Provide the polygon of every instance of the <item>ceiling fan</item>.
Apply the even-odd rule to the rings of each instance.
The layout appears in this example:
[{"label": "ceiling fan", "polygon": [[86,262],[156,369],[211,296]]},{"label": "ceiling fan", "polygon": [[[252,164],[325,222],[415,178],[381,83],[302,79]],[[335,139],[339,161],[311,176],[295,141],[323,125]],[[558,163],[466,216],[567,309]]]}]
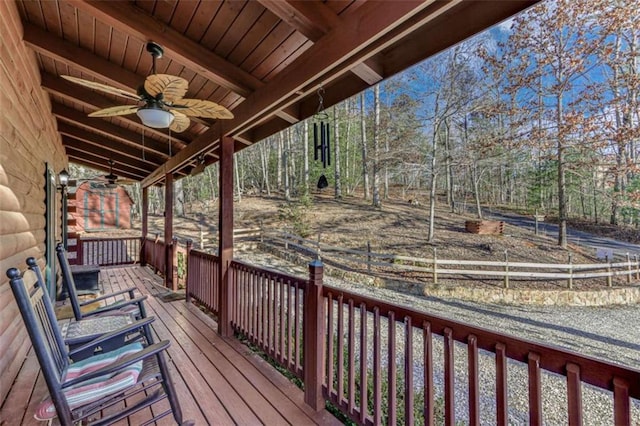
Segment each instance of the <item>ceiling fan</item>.
[{"label": "ceiling fan", "polygon": [[97,183],[102,183],[107,188],[114,188],[120,185],[124,185],[133,184],[135,181],[123,179],[114,174],[113,169],[115,163],[111,158],[108,163],[109,163],[109,173],[106,175],[101,175],[88,180]]},{"label": "ceiling fan", "polygon": [[144,125],[155,128],[169,128],[175,132],[181,132],[187,129],[190,123],[188,116],[218,119],[233,119],[233,114],[226,108],[209,100],[189,99],[183,98],[188,89],[188,82],[183,78],[167,74],[156,74],[156,59],[162,57],[164,52],[161,46],[153,42],[148,42],[145,49],[151,54],[153,61],[152,72],[138,89],[137,94],[132,92],[107,85],[67,75],[60,76],[67,80],[83,86],[143,103],[143,105],[121,105],[98,110],[89,114],[90,117],[105,117],[125,115],[136,113],[140,118]]}]

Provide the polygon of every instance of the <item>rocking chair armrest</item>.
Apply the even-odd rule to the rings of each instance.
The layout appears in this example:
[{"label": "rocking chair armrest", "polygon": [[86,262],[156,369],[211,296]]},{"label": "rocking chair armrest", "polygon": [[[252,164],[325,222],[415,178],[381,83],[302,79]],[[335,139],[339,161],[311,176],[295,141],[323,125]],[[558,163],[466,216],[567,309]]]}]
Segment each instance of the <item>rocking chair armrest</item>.
[{"label": "rocking chair armrest", "polygon": [[80,306],[82,306],[100,301],[127,293],[129,293],[130,299],[134,299],[135,297],[134,290],[137,288],[134,287],[115,292],[108,294],[92,299],[87,300],[80,303]]},{"label": "rocking chair armrest", "polygon": [[[146,295],[133,299],[126,300],[117,302],[111,305],[103,306],[89,312],[83,313],[83,317],[90,317],[99,314],[105,313],[110,311],[122,309],[122,308],[133,304],[137,304],[141,305],[143,301],[149,297]],[[94,299],[94,301],[98,299]]]},{"label": "rocking chair armrest", "polygon": [[108,333],[106,333],[69,351],[69,355],[71,356],[82,351],[98,346],[102,343],[115,337],[124,336],[155,321],[155,317],[151,316],[134,322],[133,323]]},{"label": "rocking chair armrest", "polygon": [[115,362],[99,369],[65,382],[62,386],[63,389],[104,375],[116,372],[137,362],[145,359],[167,349],[170,345],[170,341],[165,340],[146,347],[140,351],[123,356],[122,358]]}]

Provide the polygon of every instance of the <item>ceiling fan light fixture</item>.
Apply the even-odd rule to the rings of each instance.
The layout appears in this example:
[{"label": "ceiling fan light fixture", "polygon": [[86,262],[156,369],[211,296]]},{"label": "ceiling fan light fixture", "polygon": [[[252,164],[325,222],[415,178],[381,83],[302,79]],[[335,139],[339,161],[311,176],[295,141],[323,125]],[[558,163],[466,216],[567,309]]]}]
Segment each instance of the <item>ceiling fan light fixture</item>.
[{"label": "ceiling fan light fixture", "polygon": [[156,128],[168,128],[172,123],[175,117],[171,112],[162,109],[157,107],[144,107],[139,109],[136,113],[139,117],[144,125],[149,127]]}]

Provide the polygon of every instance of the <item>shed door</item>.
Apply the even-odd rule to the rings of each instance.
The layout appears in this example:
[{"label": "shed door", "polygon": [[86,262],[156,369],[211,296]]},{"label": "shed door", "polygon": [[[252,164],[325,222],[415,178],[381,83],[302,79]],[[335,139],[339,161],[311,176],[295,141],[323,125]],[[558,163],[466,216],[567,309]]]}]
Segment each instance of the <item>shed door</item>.
[{"label": "shed door", "polygon": [[117,191],[101,190],[103,191],[86,191],[84,195],[84,210],[85,230],[88,232],[95,231],[99,231],[118,228],[119,224],[119,195]]}]

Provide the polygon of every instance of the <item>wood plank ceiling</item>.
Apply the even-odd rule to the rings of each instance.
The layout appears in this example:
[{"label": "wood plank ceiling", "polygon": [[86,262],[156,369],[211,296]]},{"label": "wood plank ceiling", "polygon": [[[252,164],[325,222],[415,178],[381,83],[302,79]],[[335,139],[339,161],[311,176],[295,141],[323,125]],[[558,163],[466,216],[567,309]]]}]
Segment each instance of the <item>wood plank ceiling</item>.
[{"label": "wood plank ceiling", "polygon": [[[184,176],[200,161],[214,163],[221,134],[235,137],[237,151],[314,114],[318,105],[317,90],[323,86],[325,107],[331,106],[404,69],[534,4],[539,0],[422,1],[338,0],[138,0],[134,1],[26,0],[17,2],[24,26],[24,41],[35,53],[40,67],[42,88],[50,94],[54,114],[70,161],[107,171],[109,158],[115,160],[114,173],[149,185],[160,182],[169,171]],[[236,117],[231,120],[192,119],[188,129],[181,133],[144,127],[136,115],[91,119],[86,115],[98,109],[132,102],[119,97],[92,90],[63,79],[60,75],[69,75],[136,92],[137,88],[152,71],[152,59],[144,47],[149,40],[162,45],[166,54],[157,61],[157,72],[180,76],[189,82],[186,98],[206,99],[228,107]]]}]

